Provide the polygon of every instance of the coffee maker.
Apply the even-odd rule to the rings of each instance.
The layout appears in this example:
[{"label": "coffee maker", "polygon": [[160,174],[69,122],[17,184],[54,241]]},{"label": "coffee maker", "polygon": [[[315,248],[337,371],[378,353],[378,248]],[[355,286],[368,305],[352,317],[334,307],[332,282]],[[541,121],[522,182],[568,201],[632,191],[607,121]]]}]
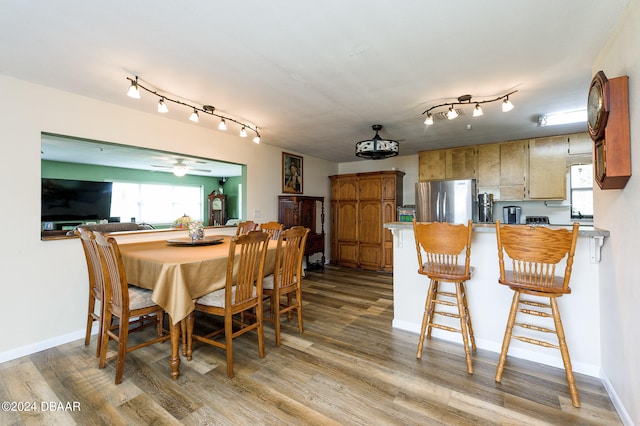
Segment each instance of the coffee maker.
[{"label": "coffee maker", "polygon": [[504,223],[509,224],[520,224],[521,207],[517,206],[505,206],[503,209],[503,217]]},{"label": "coffee maker", "polygon": [[493,194],[483,193],[478,195],[478,223],[493,223]]}]

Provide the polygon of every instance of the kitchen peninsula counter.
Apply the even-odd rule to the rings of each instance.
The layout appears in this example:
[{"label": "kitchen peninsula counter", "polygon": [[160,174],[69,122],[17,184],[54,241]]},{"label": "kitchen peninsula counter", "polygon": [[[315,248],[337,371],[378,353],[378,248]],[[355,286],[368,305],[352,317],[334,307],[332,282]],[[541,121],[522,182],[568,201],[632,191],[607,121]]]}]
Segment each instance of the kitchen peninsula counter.
[{"label": "kitchen peninsula counter", "polygon": [[[572,293],[559,298],[558,302],[574,371],[599,378],[601,362],[600,333],[599,274],[600,250],[610,232],[591,226],[580,226],[570,285]],[[506,286],[498,284],[499,271],[495,224],[473,224],[471,249],[471,265],[475,267],[475,272],[467,283],[467,295],[477,348],[495,352],[496,366],[501,347],[513,292]],[[428,285],[428,278],[419,274],[412,222],[392,222],[383,225],[393,233],[394,258],[393,273],[394,317],[392,327],[416,333],[416,350]],[[562,359],[558,350],[531,345],[512,339],[508,355],[562,368]],[[460,334],[433,329],[432,336],[460,344],[461,357],[463,352]],[[519,334],[528,335],[527,331]]]}]

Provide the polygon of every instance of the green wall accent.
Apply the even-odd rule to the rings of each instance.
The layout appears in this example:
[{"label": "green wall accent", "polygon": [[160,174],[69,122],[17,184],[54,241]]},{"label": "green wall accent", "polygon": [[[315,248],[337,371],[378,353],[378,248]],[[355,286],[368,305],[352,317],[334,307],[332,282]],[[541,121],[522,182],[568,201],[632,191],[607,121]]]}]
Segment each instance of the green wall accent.
[{"label": "green wall accent", "polygon": [[[186,175],[182,177],[178,177],[169,172],[150,171],[73,163],[42,160],[41,165],[41,177],[46,178],[114,182],[112,181],[180,185],[199,185],[204,187],[204,195],[202,216],[206,226],[208,219],[208,195],[219,188],[219,177],[208,177],[192,175]],[[227,196],[227,217],[237,217],[238,184],[242,181],[241,177],[228,178],[224,186],[224,192]]]}]

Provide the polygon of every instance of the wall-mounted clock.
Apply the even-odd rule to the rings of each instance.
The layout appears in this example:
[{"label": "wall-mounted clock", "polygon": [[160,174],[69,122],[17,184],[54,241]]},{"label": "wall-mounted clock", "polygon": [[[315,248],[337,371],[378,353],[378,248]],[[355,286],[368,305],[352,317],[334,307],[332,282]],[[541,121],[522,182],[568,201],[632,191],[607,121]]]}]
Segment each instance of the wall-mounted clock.
[{"label": "wall-mounted clock", "polygon": [[209,202],[209,225],[211,226],[224,225],[226,222],[226,195],[219,193],[213,192],[208,196]]},{"label": "wall-mounted clock", "polygon": [[594,142],[594,149],[595,179],[601,189],[620,189],[624,188],[631,174],[628,81],[628,77],[624,76],[607,79],[603,71],[599,71],[592,80],[589,91],[588,106],[588,128],[590,135]]},{"label": "wall-mounted clock", "polygon": [[594,142],[600,140],[603,136],[607,121],[609,111],[609,107],[607,103],[609,95],[608,90],[608,81],[603,71],[599,71],[593,78],[589,89],[587,109],[588,113],[588,130],[591,137]]}]

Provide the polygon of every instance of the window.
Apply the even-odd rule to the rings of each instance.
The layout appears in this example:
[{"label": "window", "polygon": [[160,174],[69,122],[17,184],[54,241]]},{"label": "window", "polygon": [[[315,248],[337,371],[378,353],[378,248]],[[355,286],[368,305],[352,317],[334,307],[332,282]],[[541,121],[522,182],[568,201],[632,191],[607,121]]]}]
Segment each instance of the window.
[{"label": "window", "polygon": [[585,165],[572,165],[570,170],[571,200],[571,219],[593,218],[593,167],[590,163]]},{"label": "window", "polygon": [[180,186],[156,184],[146,184],[114,182],[112,189],[111,216],[120,217],[122,221],[131,220],[136,222],[157,224],[172,223],[178,218],[185,214],[196,220],[202,220],[203,204],[203,186]]}]

